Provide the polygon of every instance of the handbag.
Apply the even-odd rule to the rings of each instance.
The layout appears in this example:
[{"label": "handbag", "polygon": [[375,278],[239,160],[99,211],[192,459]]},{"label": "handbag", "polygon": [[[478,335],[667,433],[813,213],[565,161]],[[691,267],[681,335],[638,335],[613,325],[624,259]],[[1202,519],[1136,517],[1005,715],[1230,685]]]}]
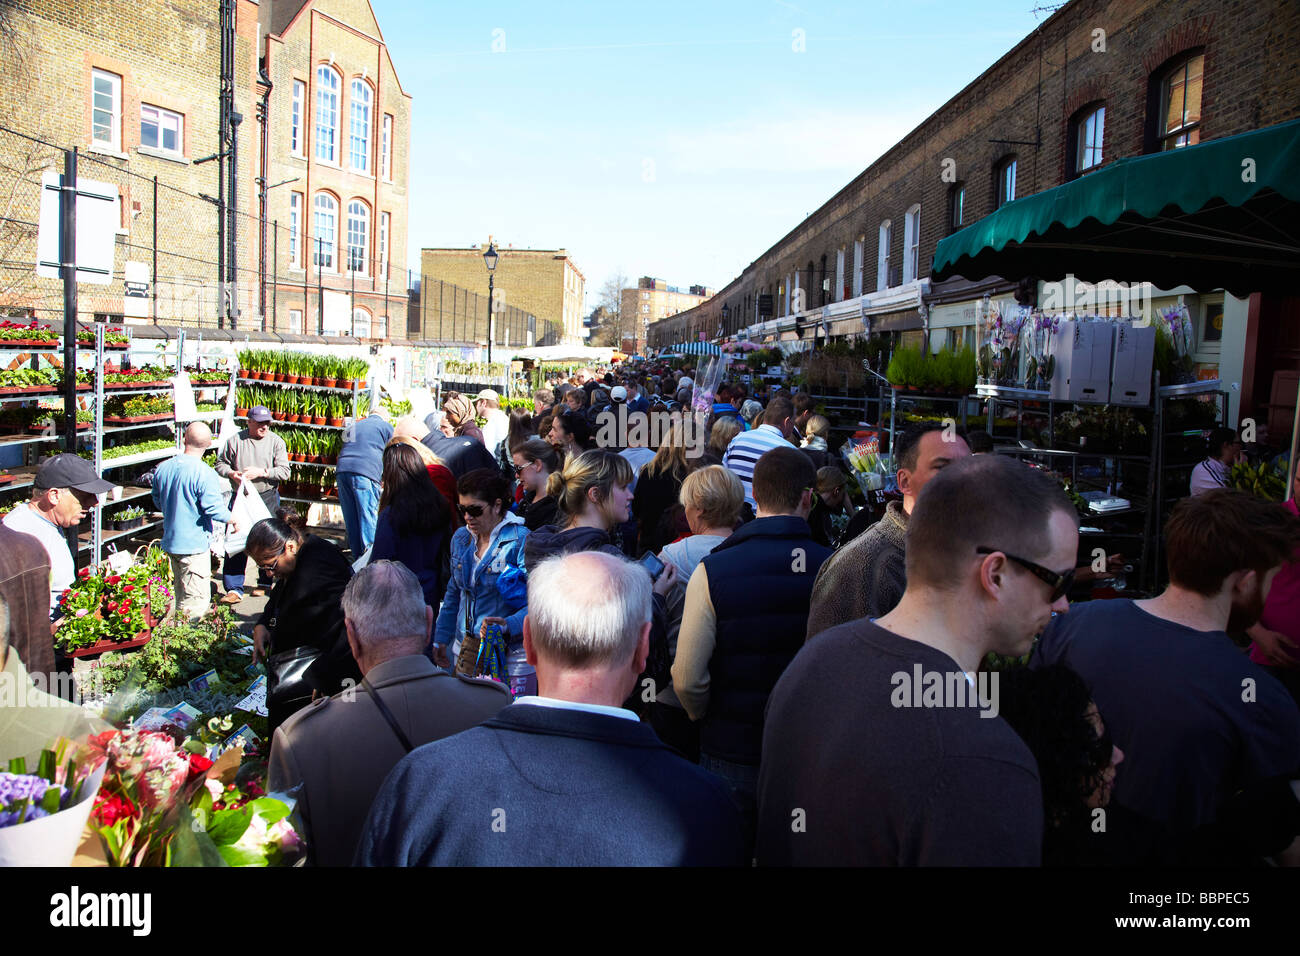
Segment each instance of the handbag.
[{"label": "handbag", "polygon": [[269,713],[281,713],[287,717],[311,701],[313,689],[304,679],[305,672],[317,660],[321,652],[315,647],[305,646],[281,652],[271,656],[267,661],[268,685],[267,705]]}]

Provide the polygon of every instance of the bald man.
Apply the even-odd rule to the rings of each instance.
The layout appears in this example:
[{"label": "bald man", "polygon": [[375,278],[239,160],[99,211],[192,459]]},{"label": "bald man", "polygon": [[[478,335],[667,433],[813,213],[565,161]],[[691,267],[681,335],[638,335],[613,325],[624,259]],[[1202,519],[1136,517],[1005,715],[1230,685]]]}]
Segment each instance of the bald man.
[{"label": "bald man", "polygon": [[193,619],[201,616],[212,605],[211,582],[212,565],[210,538],[215,522],[231,523],[231,515],[224,503],[220,479],[214,469],[202,462],[202,456],[214,442],[212,434],[206,423],[194,422],[185,429],[183,453],[165,462],[156,469],[152,489],[153,500],[164,516],[162,548],[170,556],[178,612]]}]

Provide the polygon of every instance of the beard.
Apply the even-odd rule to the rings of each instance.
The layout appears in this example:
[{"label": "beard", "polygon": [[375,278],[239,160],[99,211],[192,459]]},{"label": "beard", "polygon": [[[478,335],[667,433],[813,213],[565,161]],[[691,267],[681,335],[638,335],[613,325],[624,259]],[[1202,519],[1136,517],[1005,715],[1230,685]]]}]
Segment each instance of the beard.
[{"label": "beard", "polygon": [[1258,622],[1262,616],[1265,605],[1263,590],[1257,583],[1253,592],[1241,603],[1233,602],[1225,631],[1229,633],[1241,633]]}]

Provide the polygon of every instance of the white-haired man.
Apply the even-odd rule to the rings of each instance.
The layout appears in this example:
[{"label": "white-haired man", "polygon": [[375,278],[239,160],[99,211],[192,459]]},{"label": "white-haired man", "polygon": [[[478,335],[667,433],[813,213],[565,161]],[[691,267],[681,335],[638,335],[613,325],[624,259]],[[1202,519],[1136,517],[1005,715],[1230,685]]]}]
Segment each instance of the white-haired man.
[{"label": "white-haired man", "polygon": [[268,789],[282,791],[302,783],[298,796],[311,862],[325,866],[350,865],[369,809],[386,775],[411,749],[471,728],[509,704],[509,692],[498,682],[454,676],[434,666],[424,652],[432,626],[433,611],[426,606],[418,578],[401,563],[383,560],[371,563],[352,578],[341,598],[349,644],[363,676],[361,688],[348,688],[330,698],[319,700],[288,718],[274,733],[269,768]]},{"label": "white-haired man", "polygon": [[635,686],[648,655],[651,620],[651,581],[643,567],[601,552],[580,552],[548,559],[530,572],[528,614],[523,623],[524,652],[537,673],[539,696],[521,698],[479,727],[418,749],[396,766],[375,800],[356,856],[356,864],[378,866],[492,865],[739,865],[745,861],[740,818],[720,781],[685,760],[621,705]]}]

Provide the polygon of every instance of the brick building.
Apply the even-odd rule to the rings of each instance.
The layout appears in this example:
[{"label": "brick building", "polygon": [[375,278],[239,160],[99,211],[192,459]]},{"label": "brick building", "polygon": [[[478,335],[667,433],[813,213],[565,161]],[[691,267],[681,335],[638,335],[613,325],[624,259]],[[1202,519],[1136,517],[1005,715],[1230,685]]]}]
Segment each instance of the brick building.
[{"label": "brick building", "polygon": [[[937,241],[1013,199],[1054,187],[1114,160],[1269,126],[1300,117],[1300,5],[1284,0],[1226,7],[1215,0],[1072,0],[764,253],[707,303],[651,327],[651,346],[750,329],[758,338],[810,341],[818,325],[834,336],[891,333],[902,342],[928,339],[932,347],[973,340],[976,306],[986,293],[999,300],[1032,299],[1041,290],[999,280],[930,282],[929,273]],[[1197,360],[1242,374],[1243,384],[1268,377],[1246,353],[1248,337],[1270,304],[1217,294],[1197,295],[1187,288],[1155,291],[1156,301],[1182,293],[1198,324],[1221,322],[1222,341],[1198,343]],[[1280,361],[1300,367],[1300,333],[1285,334]],[[1140,281],[1142,276],[1114,276],[1117,281]]]},{"label": "brick building", "polygon": [[[0,224],[0,308],[62,314],[59,280],[37,278],[21,263],[34,261],[41,175],[62,165],[59,147],[81,149],[80,178],[116,185],[122,199],[114,282],[107,286],[82,285],[80,311],[171,324],[214,326],[225,321],[221,293],[219,204],[231,205],[228,180],[218,175],[222,33],[219,0],[17,0],[3,5],[5,81],[0,87],[0,125],[17,132],[0,132],[0,193],[11,211]],[[407,191],[411,98],[402,89],[368,0],[231,0],[234,26],[233,110],[239,117],[235,150],[233,304],[235,330],[312,333],[323,323],[329,332],[367,337],[405,336],[407,299]],[[125,299],[122,277],[130,270],[150,284],[148,301]]]},{"label": "brick building", "polygon": [[265,165],[261,173],[266,186],[267,327],[297,333],[351,334],[361,338],[405,338],[408,295],[406,261],[411,99],[401,84],[369,0],[263,0],[264,62],[259,119]]},{"label": "brick building", "polygon": [[713,295],[713,290],[697,285],[689,287],[686,291],[668,285],[665,280],[649,277],[641,277],[636,288],[629,288],[621,290],[621,314],[631,318],[632,324],[625,331],[626,344],[634,352],[641,351],[645,344],[648,327],[661,320],[697,307]]},{"label": "brick building", "polygon": [[[583,339],[582,317],[585,293],[585,277],[565,249],[551,250],[516,249],[497,245],[499,259],[495,271],[496,310],[514,307],[544,323],[554,323],[556,342],[539,344],[581,344]],[[478,318],[481,323],[471,341],[487,342],[486,294],[488,277],[483,255],[488,246],[466,248],[426,248],[422,250],[421,273],[422,286],[426,289],[440,281],[463,290],[482,290],[485,299]],[[507,344],[502,330],[494,324],[494,344]]]},{"label": "brick building", "polygon": [[[4,79],[0,86],[0,125],[16,132],[0,132],[0,261],[0,306],[50,319],[62,316],[60,282],[34,276],[36,224],[42,173],[63,170],[62,149],[80,149],[79,177],[116,186],[120,199],[115,268],[118,281],[108,286],[83,285],[80,311],[118,316],[125,311],[121,277],[129,262],[154,280],[143,317],[164,322],[215,322],[219,299],[217,207],[199,196],[218,193],[217,163],[201,161],[219,151],[217,103],[221,42],[218,4],[209,0],[128,3],[111,0],[15,0],[0,7]],[[235,109],[251,118],[257,65],[257,3],[239,0],[235,44]],[[257,150],[247,148],[237,156],[237,183],[250,184],[256,175]]]}]

